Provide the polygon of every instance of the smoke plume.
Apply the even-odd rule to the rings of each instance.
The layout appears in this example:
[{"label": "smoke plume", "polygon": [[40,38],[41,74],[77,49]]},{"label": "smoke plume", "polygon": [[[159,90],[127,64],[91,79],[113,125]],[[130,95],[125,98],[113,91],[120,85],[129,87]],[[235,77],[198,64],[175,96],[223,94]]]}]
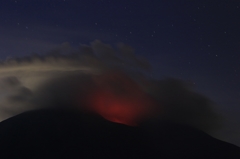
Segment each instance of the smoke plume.
[{"label": "smoke plume", "polygon": [[80,110],[87,109],[95,111],[107,119],[116,122],[134,126],[143,120],[155,120],[164,121],[166,120],[190,125],[203,130],[208,131],[216,127],[219,120],[218,116],[214,112],[212,107],[214,103],[206,97],[193,91],[185,82],[175,79],[164,79],[158,80],[152,79],[147,75],[151,72],[151,67],[147,60],[136,56],[133,48],[120,42],[115,48],[98,40],[96,40],[89,45],[81,45],[77,50],[66,43],[55,49],[50,51],[44,55],[34,55],[26,57],[16,58],[9,58],[0,63],[0,120],[3,120],[27,110],[48,107],[76,107]]}]

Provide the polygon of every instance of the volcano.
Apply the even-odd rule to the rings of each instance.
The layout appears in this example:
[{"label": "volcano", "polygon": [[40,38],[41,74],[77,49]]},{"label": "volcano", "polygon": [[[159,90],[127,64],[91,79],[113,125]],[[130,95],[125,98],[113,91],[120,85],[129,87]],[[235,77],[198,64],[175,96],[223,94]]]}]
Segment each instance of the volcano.
[{"label": "volcano", "polygon": [[134,127],[112,122],[107,120],[96,114],[84,112],[84,113],[71,110],[58,109],[43,109],[39,110],[29,111],[10,118],[0,123],[0,156],[4,159],[41,159],[45,158],[58,159],[66,158],[70,159],[81,158],[122,158],[157,158],[161,159],[170,158],[196,158],[209,158],[240,159],[240,148],[234,145],[216,139],[201,131],[188,126],[165,122],[157,123]]}]

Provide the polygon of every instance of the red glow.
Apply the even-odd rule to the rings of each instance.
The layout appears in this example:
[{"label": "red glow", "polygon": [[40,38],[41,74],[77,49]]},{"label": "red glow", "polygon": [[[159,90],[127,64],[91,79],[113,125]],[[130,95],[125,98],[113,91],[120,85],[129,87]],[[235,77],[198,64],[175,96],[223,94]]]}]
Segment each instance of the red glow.
[{"label": "red glow", "polygon": [[[109,74],[103,77],[102,81],[97,81],[101,83],[100,84],[97,90],[91,95],[89,99],[91,104],[90,104],[94,110],[106,119],[113,122],[120,123],[132,126],[138,125],[138,122],[148,114],[154,104],[153,100],[143,92],[133,80],[124,76],[117,74]],[[115,84],[114,86],[109,83],[117,82],[117,86]],[[116,87],[120,87],[120,91]]]},{"label": "red glow", "polygon": [[93,103],[94,107],[95,110],[105,118],[108,120],[119,123],[121,123],[129,125],[136,125],[136,124],[133,118],[137,118],[137,115],[139,115],[141,109],[137,107],[139,103],[140,102],[133,101],[129,101],[125,99],[121,98],[115,96],[109,92],[99,92],[93,97],[94,101]]}]

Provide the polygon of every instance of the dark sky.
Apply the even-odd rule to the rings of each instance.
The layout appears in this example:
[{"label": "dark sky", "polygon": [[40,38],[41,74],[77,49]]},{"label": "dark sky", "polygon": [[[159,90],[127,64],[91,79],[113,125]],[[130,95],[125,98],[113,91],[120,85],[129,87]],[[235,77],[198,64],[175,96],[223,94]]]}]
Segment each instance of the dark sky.
[{"label": "dark sky", "polygon": [[[232,128],[237,126],[240,119],[237,117],[240,110],[240,66],[239,62],[240,58],[240,1],[236,0],[225,0],[220,1],[200,0],[189,1],[185,0],[123,0],[119,1],[113,0],[17,0],[2,0],[0,3],[0,59],[4,60],[6,57],[23,56],[28,55],[34,52],[41,54],[48,50],[53,48],[62,43],[67,42],[76,47],[80,44],[88,44],[94,40],[98,39],[106,43],[113,44],[120,42],[128,44],[135,48],[137,55],[145,56],[150,61],[153,66],[155,76],[159,78],[167,76],[171,76],[195,82],[198,90],[209,96],[219,104],[219,110],[227,115],[230,122],[226,124],[233,125],[226,133],[236,133],[236,130]],[[240,136],[226,139],[226,140],[240,144]]]}]

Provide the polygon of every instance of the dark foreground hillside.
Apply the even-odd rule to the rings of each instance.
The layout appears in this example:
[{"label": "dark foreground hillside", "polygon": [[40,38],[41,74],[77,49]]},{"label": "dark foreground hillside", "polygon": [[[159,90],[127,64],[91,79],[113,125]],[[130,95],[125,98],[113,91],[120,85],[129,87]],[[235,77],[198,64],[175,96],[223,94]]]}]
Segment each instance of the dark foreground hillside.
[{"label": "dark foreground hillside", "polygon": [[111,158],[115,159],[134,158],[144,158],[148,159],[153,158],[157,158],[161,159],[170,158],[182,159],[189,158],[209,158],[240,159],[240,148],[231,144],[218,140],[202,132],[192,128],[175,124],[165,123],[155,125],[140,127],[136,128],[110,122],[96,115],[90,114],[82,114],[70,111],[62,110],[38,110],[24,113],[11,118],[0,123],[0,159],[43,159],[47,158],[54,159],[59,159],[102,158]]}]

